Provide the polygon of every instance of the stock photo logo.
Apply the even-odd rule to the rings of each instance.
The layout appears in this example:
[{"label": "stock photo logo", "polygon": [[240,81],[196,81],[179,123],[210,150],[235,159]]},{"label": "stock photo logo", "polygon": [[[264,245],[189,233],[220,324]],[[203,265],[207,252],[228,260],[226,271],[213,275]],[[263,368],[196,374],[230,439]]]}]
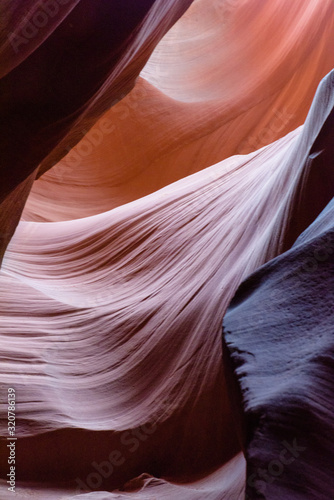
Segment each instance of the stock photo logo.
[{"label": "stock photo logo", "polygon": [[62,6],[70,4],[72,0],[41,0],[37,6],[26,17],[22,19],[17,32],[8,34],[8,39],[13,49],[16,54],[20,52],[20,50],[28,44],[39,35],[43,34],[43,29],[55,18],[61,13]]}]

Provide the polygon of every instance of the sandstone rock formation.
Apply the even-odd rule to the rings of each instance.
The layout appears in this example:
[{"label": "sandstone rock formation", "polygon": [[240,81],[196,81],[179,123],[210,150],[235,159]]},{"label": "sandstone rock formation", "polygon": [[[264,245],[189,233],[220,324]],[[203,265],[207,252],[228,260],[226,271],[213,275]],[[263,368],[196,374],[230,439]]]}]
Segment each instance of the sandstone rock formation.
[{"label": "sandstone rock formation", "polygon": [[[333,187],[333,74],[334,4],[329,0],[214,0],[185,0],[44,2],[60,8],[27,44],[16,38],[27,29],[27,19],[39,20],[39,2],[27,1],[21,18],[22,1],[5,4],[7,29],[0,44],[4,64],[2,81],[1,204],[0,221],[4,256],[0,276],[0,377],[2,392],[14,386],[17,400],[17,491],[21,498],[104,500],[121,499],[240,500],[245,497],[272,499],[329,499],[331,481],[327,467],[333,451],[329,442],[332,430],[330,337],[331,313],[325,298],[330,282],[331,248],[325,260],[317,246],[331,229]],[[257,474],[282,451],[281,440],[294,447],[294,440],[307,451],[288,466],[271,465],[268,482]],[[0,471],[7,471],[7,409],[1,406]],[[299,279],[298,271],[309,251],[320,273]],[[11,498],[4,472],[0,481],[0,498]],[[303,439],[307,425],[319,435]],[[222,351],[222,320],[232,299],[224,324],[224,347]],[[316,298],[308,292],[313,284],[319,292]],[[313,344],[321,322],[320,339]],[[281,361],[276,365],[276,344]],[[16,55],[12,40],[20,44]]]}]

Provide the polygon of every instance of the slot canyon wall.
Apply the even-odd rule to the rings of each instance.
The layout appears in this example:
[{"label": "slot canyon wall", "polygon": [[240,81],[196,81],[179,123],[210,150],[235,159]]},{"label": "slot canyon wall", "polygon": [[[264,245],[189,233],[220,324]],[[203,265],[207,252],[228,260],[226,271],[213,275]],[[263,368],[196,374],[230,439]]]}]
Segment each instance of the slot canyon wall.
[{"label": "slot canyon wall", "polygon": [[20,500],[115,500],[224,500],[261,499],[332,500],[334,358],[332,288],[333,273],[334,115],[334,3],[330,0],[124,0],[5,0],[2,5],[0,105],[1,121],[0,159],[1,173],[0,202],[1,268],[0,275],[1,499],[14,498],[8,487],[8,388],[15,390],[15,493]]}]

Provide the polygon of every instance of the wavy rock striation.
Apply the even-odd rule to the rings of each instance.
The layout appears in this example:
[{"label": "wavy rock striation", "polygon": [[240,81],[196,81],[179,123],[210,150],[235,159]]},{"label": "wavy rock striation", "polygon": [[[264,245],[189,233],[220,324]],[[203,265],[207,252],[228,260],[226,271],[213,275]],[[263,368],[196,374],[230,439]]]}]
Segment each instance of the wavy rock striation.
[{"label": "wavy rock striation", "polygon": [[[11,217],[7,198],[13,195],[13,191],[38,168],[39,175],[51,167],[69,151],[91,127],[102,114],[131,90],[139,73],[159,40],[189,6],[192,0],[124,0],[120,2],[113,0],[48,0],[6,1],[1,4],[1,17],[4,21],[4,27],[0,34],[0,53],[3,58],[2,77],[0,81],[0,111],[1,115],[0,134],[0,164],[1,174],[0,197],[1,207],[7,218]],[[5,228],[0,227],[4,248],[12,233],[12,225],[4,221]],[[22,196],[19,201],[21,211],[26,198]]]},{"label": "wavy rock striation", "polygon": [[[58,11],[30,40],[27,22],[43,22],[37,2],[13,0],[6,11],[8,31],[0,36],[0,50],[4,61],[2,116],[1,223],[3,250],[10,239],[0,274],[0,387],[15,387],[17,398],[17,487],[20,498],[104,500],[121,499],[241,500],[246,493],[255,499],[267,485],[266,498],[305,498],[318,492],[326,498],[331,481],[326,463],[332,451],[327,435],[331,431],[329,309],[324,296],[332,254],[312,246],[330,226],[331,205],[286,254],[299,236],[319,215],[333,196],[333,72],[324,78],[305,121],[318,82],[333,66],[334,3],[329,0],[284,0],[196,1],[157,47],[135,84],[136,78],[159,40],[192,2],[171,0],[133,2],[44,0]],[[223,316],[240,283],[269,261],[246,285],[260,282],[250,306],[240,290],[226,317],[231,344],[243,340],[250,344],[246,358],[230,359],[226,348],[222,364],[221,325]],[[1,405],[0,495],[4,500],[13,496],[7,491],[6,406]],[[310,273],[295,285],[297,269],[316,265],[322,279],[314,282],[319,295],[309,296]],[[249,363],[258,356],[253,377],[235,367],[239,380],[233,376],[233,362]],[[245,482],[245,462],[238,437],[245,425],[249,474]],[[269,457],[269,481],[256,474]],[[249,395],[250,412],[243,423],[240,409]],[[279,384],[272,391],[265,378],[280,374]],[[310,346],[318,324],[324,324],[320,339]],[[289,412],[287,419],[280,404],[282,394]],[[21,211],[32,184],[32,190],[18,226]],[[277,453],[291,464],[276,464]],[[281,342],[280,326],[290,334]],[[16,57],[12,40],[21,45]],[[275,347],[287,356],[275,357]],[[298,311],[287,315],[285,305]],[[310,250],[313,261],[303,261]],[[16,38],[24,33],[29,43]],[[291,366],[292,376],[282,376]],[[262,317],[265,304],[270,315]],[[306,427],[312,430],[304,441]]]},{"label": "wavy rock striation", "polygon": [[[283,498],[328,500],[332,498],[334,487],[332,470],[334,453],[333,437],[334,427],[334,396],[333,283],[334,271],[334,198],[316,219],[299,237],[290,250],[264,265],[243,282],[232,301],[224,319],[224,347],[228,352],[225,358],[230,387],[234,389],[235,412],[239,414],[239,423],[247,460],[246,498],[254,499],[279,500]],[[322,83],[313,107],[313,114],[324,120],[324,124],[310,152],[300,194],[298,208],[290,220],[300,222],[300,214],[309,219],[310,211],[318,208],[333,193],[334,149],[332,138],[334,131],[334,73],[332,72]]]},{"label": "wavy rock striation", "polygon": [[292,9],[290,0],[243,1],[215,1],[197,0],[159,43],[130,94],[106,113],[89,133],[81,133],[82,140],[58,164],[35,183],[24,214],[24,220],[45,221],[69,220],[100,213],[140,198],[184,177],[208,167],[233,155],[249,153],[275,141],[303,124],[320,80],[334,67],[334,9],[332,1],[294,1]]}]

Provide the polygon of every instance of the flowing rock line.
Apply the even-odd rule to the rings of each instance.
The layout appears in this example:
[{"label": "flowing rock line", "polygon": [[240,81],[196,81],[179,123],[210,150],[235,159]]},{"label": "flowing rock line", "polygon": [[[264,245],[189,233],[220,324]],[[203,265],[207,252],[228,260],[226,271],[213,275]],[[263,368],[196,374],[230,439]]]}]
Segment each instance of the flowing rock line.
[{"label": "flowing rock line", "polygon": [[[284,498],[300,500],[304,499],[331,500],[334,489],[333,469],[334,449],[333,439],[334,427],[334,317],[333,312],[334,246],[334,199],[300,236],[290,250],[264,265],[241,284],[224,318],[224,350],[228,349],[227,362],[227,376],[235,390],[235,381],[241,389],[234,392],[235,412],[239,413],[239,426],[246,455],[247,463],[246,498],[253,499],[280,500]],[[305,127],[312,127],[317,120],[324,123],[311,148],[306,163],[306,170],[290,221],[296,220],[302,214],[305,220],[313,219],[320,206],[333,196],[334,147],[332,138],[334,131],[334,71],[322,83]]]}]

